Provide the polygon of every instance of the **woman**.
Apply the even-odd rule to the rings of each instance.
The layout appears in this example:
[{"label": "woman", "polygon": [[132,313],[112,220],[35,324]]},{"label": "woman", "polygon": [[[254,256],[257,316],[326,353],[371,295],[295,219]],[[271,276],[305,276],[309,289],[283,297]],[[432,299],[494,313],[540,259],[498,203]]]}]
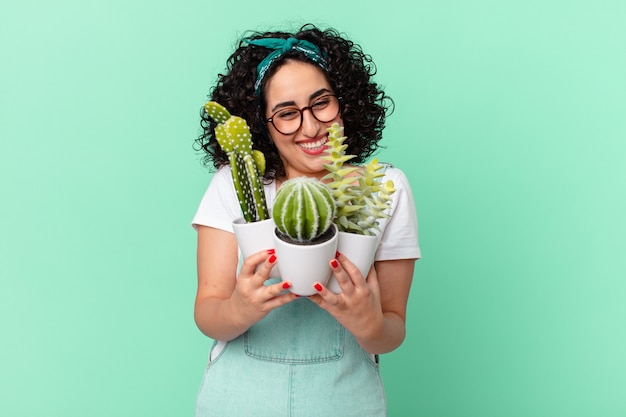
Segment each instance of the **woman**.
[{"label": "woman", "polygon": [[[205,161],[217,169],[192,223],[198,232],[198,285],[194,314],[199,329],[215,341],[197,401],[196,416],[386,416],[386,403],[378,365],[378,354],[392,351],[401,344],[405,336],[406,306],[416,259],[420,257],[417,239],[417,223],[411,191],[406,178],[400,170],[389,166],[385,174],[395,185],[390,219],[380,223],[383,233],[374,264],[365,280],[349,259],[338,253],[329,263],[343,291],[338,295],[316,282],[316,295],[301,298],[287,291],[289,283],[268,280],[270,270],[277,259],[272,250],[254,254],[239,264],[237,243],[232,232],[231,222],[241,215],[233,187],[227,157],[219,147],[213,134],[214,122],[203,113],[203,134],[196,142],[206,154]],[[323,31],[310,24],[294,34],[280,32],[256,33],[241,40],[237,49],[228,60],[228,73],[219,76],[210,98],[249,122],[254,147],[264,153],[267,161],[265,192],[270,208],[277,189],[286,180],[300,176],[322,178],[327,172],[320,157],[327,141],[327,128],[336,122],[344,127],[348,154],[356,154],[355,163],[363,162],[377,149],[391,101],[371,78],[375,72],[371,58],[363,53],[360,47],[332,30]]]}]

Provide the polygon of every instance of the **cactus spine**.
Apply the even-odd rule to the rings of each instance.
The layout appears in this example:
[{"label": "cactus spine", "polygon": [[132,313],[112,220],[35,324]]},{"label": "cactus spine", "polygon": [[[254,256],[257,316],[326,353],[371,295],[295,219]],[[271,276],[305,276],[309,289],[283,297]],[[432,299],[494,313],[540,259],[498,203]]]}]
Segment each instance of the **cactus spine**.
[{"label": "cactus spine", "polygon": [[[347,147],[343,142],[347,139],[343,134],[343,128],[335,122],[329,129],[329,140],[328,147],[325,151],[326,155],[321,158],[331,163],[323,165],[329,172],[322,180],[330,180],[328,186],[331,190],[337,206],[335,222],[340,231],[366,235],[373,235],[375,231],[380,231],[378,224],[379,219],[389,217],[387,213],[390,206],[391,196],[395,191],[393,182],[389,180],[382,184],[380,179],[385,175],[381,171],[384,167],[375,158],[361,168],[353,166],[344,166],[344,163],[355,157],[355,155],[345,155]],[[359,174],[354,173],[360,170]]]},{"label": "cactus spine", "polygon": [[332,225],[335,213],[335,203],[330,190],[321,182],[315,178],[299,177],[284,182],[277,192],[273,208],[272,215],[277,228],[282,233],[299,242],[309,242],[325,233]]},{"label": "cactus spine", "polygon": [[205,104],[205,111],[217,124],[215,131],[215,136],[220,146],[228,156],[234,185],[243,216],[246,222],[253,222],[267,219],[269,216],[263,186],[261,179],[265,171],[265,157],[259,150],[253,150],[249,127],[243,118],[236,116],[231,116],[226,108],[214,101],[211,101]]}]

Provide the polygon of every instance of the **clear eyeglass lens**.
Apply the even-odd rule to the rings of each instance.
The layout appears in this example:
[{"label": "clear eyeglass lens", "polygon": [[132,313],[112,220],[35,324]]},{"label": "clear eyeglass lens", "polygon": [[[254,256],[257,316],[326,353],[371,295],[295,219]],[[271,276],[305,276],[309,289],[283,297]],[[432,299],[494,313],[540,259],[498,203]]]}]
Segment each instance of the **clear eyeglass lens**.
[{"label": "clear eyeglass lens", "polygon": [[291,134],[296,132],[301,126],[303,117],[303,111],[309,109],[314,117],[320,122],[325,123],[334,119],[339,114],[339,105],[337,97],[332,95],[327,95],[319,98],[308,107],[301,109],[295,107],[282,109],[277,112],[272,116],[271,121],[275,128],[280,132],[284,134]]}]

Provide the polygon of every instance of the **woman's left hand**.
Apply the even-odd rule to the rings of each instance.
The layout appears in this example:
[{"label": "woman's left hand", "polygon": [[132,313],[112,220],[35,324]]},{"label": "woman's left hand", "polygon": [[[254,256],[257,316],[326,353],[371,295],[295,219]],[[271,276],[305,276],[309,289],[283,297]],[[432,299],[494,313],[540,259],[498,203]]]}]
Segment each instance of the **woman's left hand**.
[{"label": "woman's left hand", "polygon": [[330,265],[342,292],[337,295],[317,282],[314,286],[318,294],[308,297],[332,315],[340,323],[358,339],[375,339],[384,333],[384,318],[376,269],[372,265],[366,280],[356,266],[343,255],[338,254],[337,258],[330,261]]}]

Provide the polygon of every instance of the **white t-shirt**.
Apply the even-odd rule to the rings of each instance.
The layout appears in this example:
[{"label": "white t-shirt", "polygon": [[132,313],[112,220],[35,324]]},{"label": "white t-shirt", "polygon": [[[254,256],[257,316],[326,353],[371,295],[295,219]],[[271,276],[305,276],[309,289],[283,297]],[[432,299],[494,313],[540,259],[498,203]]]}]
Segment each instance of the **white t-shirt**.
[{"label": "white t-shirt", "polygon": [[[417,217],[412,193],[408,180],[402,171],[388,165],[382,181],[392,180],[396,190],[392,195],[392,203],[389,214],[392,216],[388,219],[380,219],[379,226],[382,232],[382,236],[375,257],[375,261],[402,259],[419,259],[421,254],[418,242],[418,232]],[[213,176],[206,192],[192,221],[192,225],[196,230],[198,225],[209,226],[233,233],[232,221],[243,216],[236,195],[229,165],[219,169]],[[264,186],[268,208],[272,207],[276,193],[276,182]],[[224,349],[226,342],[218,341],[209,354],[209,359],[213,360]],[[241,267],[241,253],[239,253],[239,267]]]},{"label": "white t-shirt", "polygon": [[[389,165],[382,181],[392,180],[396,191],[392,196],[392,203],[390,211],[391,219],[381,219],[379,225],[382,231],[382,238],[375,256],[376,261],[400,259],[419,259],[421,254],[418,242],[418,231],[417,218],[414,201],[410,186],[405,174],[400,170]],[[232,222],[236,219],[243,216],[236,195],[229,166],[224,166],[215,173],[202,199],[192,222],[194,229],[199,225],[209,226],[233,233]],[[271,209],[276,193],[276,182],[264,186],[268,208]]]}]

